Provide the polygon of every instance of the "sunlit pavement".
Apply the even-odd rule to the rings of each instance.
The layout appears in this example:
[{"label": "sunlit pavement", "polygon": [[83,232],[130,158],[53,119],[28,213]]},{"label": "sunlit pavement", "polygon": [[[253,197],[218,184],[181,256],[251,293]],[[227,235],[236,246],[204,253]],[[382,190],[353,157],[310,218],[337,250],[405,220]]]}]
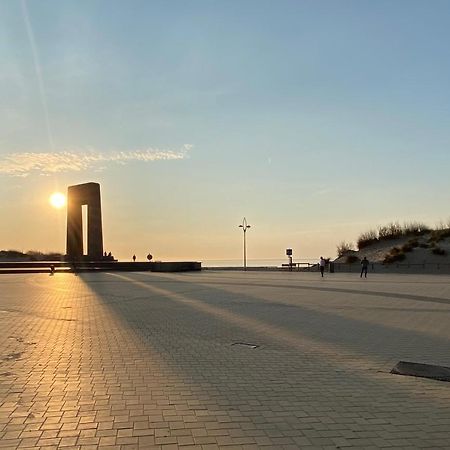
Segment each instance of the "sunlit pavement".
[{"label": "sunlit pavement", "polygon": [[390,374],[391,368],[400,360],[450,366],[450,276],[369,274],[367,281],[354,274],[327,274],[322,280],[317,273],[235,272],[207,271],[181,274],[121,273],[6,275],[0,277],[1,298],[0,305],[0,435],[2,448],[127,449],[242,449],[265,448],[283,449],[320,448],[450,448],[450,383]]}]

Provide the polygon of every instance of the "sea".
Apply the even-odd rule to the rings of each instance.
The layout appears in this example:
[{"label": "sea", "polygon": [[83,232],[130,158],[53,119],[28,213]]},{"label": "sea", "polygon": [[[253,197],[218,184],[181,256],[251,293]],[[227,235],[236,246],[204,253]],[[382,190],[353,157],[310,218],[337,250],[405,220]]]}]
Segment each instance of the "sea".
[{"label": "sea", "polygon": [[[247,259],[247,267],[279,267],[290,262],[286,257],[285,259]],[[243,267],[243,259],[229,259],[227,260],[202,260],[202,267]],[[317,258],[315,259],[294,259],[292,263],[306,263],[315,264],[318,262]]]}]

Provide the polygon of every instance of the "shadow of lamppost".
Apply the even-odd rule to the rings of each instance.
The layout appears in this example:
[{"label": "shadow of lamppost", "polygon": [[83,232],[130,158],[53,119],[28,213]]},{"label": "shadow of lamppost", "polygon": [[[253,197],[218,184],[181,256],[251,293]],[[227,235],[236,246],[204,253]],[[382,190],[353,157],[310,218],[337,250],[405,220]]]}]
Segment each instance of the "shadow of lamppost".
[{"label": "shadow of lamppost", "polygon": [[246,260],[246,232],[250,227],[250,225],[248,225],[245,216],[241,225],[238,226],[243,229],[243,265],[245,271],[247,267]]}]

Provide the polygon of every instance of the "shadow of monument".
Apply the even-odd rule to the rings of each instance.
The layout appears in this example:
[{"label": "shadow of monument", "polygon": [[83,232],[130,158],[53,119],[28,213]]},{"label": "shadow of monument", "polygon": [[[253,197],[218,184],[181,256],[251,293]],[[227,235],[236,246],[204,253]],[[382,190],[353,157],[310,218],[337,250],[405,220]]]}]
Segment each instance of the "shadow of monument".
[{"label": "shadow of monument", "polygon": [[[339,417],[348,417],[346,432],[353,433],[353,423],[362,432],[382,431],[393,422],[402,423],[406,414],[417,425],[423,424],[420,415],[412,416],[425,405],[435,421],[446,411],[432,407],[441,402],[430,393],[430,397],[417,397],[417,384],[404,382],[400,385],[386,372],[379,372],[389,358],[405,359],[405,350],[398,349],[395,343],[409,342],[406,353],[413,357],[426,356],[427,349],[432,348],[447,356],[448,340],[409,330],[404,330],[338,316],[332,313],[313,311],[305,307],[283,305],[283,301],[271,302],[246,294],[238,294],[205,284],[194,275],[180,276],[162,276],[138,273],[126,275],[102,274],[94,279],[86,273],[82,278],[97,297],[142,343],[162,358],[184,382],[178,394],[186,390],[199,393],[198,409],[208,411],[214,421],[226,414],[248,425],[248,437],[255,428],[274,440],[287,432],[292,436],[303,437],[316,430],[317,421],[310,418],[328,416],[328,425],[323,422],[321,430],[332,430]],[[342,351],[343,357],[331,357],[319,350],[329,344]],[[236,342],[246,342],[261,345],[252,351],[231,345]],[[367,419],[350,413],[361,406],[367,410]],[[326,394],[335,392],[339,399],[331,407]],[[394,409],[385,399],[390,396],[398,400]],[[273,334],[274,329],[284,330],[289,337]],[[381,341],[369,342],[372,335],[382,336]],[[349,333],[340,334],[338,330],[353,330]],[[283,289],[279,287],[279,298],[283,297]],[[389,342],[390,350],[382,351]],[[433,385],[437,393],[442,387]],[[378,417],[378,423],[369,419]],[[416,349],[419,342],[422,350]]]}]

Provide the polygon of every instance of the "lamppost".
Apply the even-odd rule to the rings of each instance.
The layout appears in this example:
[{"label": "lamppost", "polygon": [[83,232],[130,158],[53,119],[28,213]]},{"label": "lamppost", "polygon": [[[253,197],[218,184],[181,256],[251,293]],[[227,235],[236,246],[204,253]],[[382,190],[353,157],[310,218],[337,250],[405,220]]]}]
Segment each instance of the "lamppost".
[{"label": "lamppost", "polygon": [[241,225],[238,226],[243,229],[243,259],[244,269],[245,271],[247,267],[246,262],[246,232],[249,227],[250,229],[250,225],[248,225],[245,216]]}]

